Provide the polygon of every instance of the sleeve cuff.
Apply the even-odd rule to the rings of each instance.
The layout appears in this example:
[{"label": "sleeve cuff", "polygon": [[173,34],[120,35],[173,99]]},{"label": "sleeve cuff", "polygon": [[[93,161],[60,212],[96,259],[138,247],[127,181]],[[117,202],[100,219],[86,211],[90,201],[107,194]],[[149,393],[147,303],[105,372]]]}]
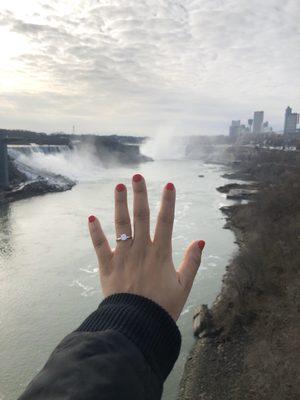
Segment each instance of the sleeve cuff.
[{"label": "sleeve cuff", "polygon": [[173,367],[178,357],[181,344],[181,336],[178,328],[176,324],[169,314],[160,306],[151,300],[141,296],[127,293],[118,293],[110,296],[104,299],[100,304],[97,310],[90,315],[80,326],[76,331],[84,331],[91,332],[109,330],[115,330],[121,333],[134,343],[144,355],[150,365],[163,381],[166,379]]}]

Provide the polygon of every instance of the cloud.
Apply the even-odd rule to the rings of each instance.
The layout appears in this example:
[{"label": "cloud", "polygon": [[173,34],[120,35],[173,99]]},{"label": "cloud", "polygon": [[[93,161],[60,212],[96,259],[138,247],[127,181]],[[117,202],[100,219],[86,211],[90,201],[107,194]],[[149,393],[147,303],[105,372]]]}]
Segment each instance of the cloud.
[{"label": "cloud", "polygon": [[0,24],[12,34],[26,39],[29,49],[10,58],[10,68],[2,75],[6,80],[10,70],[12,79],[18,78],[20,84],[13,90],[2,91],[0,101],[6,108],[5,119],[12,128],[18,111],[18,124],[27,123],[29,112],[31,125],[25,128],[51,130],[52,126],[48,115],[54,116],[61,129],[68,129],[78,118],[84,131],[98,131],[105,130],[151,134],[163,125],[174,126],[175,133],[226,133],[228,124],[232,118],[247,118],[256,109],[265,109],[267,117],[280,129],[283,109],[289,103],[300,111],[299,95],[300,37],[298,18],[300,7],[298,0],[288,0],[283,3],[279,0],[254,1],[238,0],[132,0],[90,1],[77,0],[61,2],[52,0],[38,5],[32,0],[32,8],[13,7],[0,11]]}]

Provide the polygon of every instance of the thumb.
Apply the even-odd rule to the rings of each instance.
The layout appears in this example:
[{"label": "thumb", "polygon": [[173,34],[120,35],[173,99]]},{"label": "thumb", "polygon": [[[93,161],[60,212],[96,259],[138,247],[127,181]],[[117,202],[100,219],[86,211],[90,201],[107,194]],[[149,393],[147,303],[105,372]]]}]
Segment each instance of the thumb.
[{"label": "thumb", "polygon": [[189,290],[191,289],[195,277],[201,262],[202,251],[205,245],[205,241],[201,240],[199,241],[195,241],[191,243],[188,247],[186,251],[182,262],[180,266],[178,271],[179,279],[183,287]]}]

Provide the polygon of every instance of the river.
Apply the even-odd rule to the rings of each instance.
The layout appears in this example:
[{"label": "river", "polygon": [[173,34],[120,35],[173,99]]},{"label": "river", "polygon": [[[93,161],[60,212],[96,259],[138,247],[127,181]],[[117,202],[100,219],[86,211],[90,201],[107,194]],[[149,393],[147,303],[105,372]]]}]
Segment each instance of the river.
[{"label": "river", "polygon": [[[40,369],[57,343],[67,334],[79,326],[83,319],[96,308],[102,296],[99,284],[96,258],[88,235],[87,216],[93,214],[98,216],[112,244],[114,243],[113,208],[113,191],[116,183],[122,182],[128,185],[130,203],[132,198],[130,188],[131,176],[137,172],[143,174],[148,184],[152,229],[158,212],[161,191],[166,182],[171,181],[175,184],[177,192],[176,215],[173,240],[175,266],[179,264],[185,248],[193,239],[204,239],[206,243],[202,263],[187,303],[178,322],[183,339],[180,357],[165,384],[163,400],[175,400],[185,360],[193,343],[192,324],[193,309],[202,302],[210,305],[219,292],[225,268],[236,248],[232,231],[223,229],[224,219],[218,208],[231,203],[215,188],[229,182],[221,176],[223,171],[221,166],[204,164],[199,161],[159,161],[143,164],[136,168],[128,167],[102,168],[89,180],[84,179],[70,191],[45,195],[0,206],[0,305],[0,400],[15,400],[29,381]],[[200,179],[199,174],[205,175]]]}]

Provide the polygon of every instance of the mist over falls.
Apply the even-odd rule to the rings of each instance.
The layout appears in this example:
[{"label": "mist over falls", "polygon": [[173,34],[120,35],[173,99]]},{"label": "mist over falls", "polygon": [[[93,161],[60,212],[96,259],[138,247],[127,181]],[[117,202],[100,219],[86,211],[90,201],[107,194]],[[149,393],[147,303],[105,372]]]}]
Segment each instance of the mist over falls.
[{"label": "mist over falls", "polygon": [[82,143],[76,143],[76,140],[69,145],[48,145],[40,144],[18,145],[12,145],[8,147],[8,154],[13,160],[18,170],[26,175],[29,180],[39,179],[41,177],[48,180],[57,178],[58,175],[69,179],[75,182],[91,181],[95,181],[99,179],[108,172],[108,168],[146,161],[153,160],[173,160],[196,159],[209,162],[219,162],[228,161],[227,145],[221,145],[209,142],[204,137],[200,138],[192,137],[174,137],[163,135],[158,135],[153,138],[149,138],[139,145],[135,144],[126,144],[122,143],[120,147],[107,148],[92,141],[87,140]]},{"label": "mist over falls", "polygon": [[61,175],[77,182],[95,180],[100,176],[103,165],[100,159],[95,155],[95,151],[92,146],[86,146],[78,148],[76,146],[72,149],[68,146],[54,146],[30,145],[28,146],[16,146],[8,148],[8,153],[14,160],[19,170],[27,175],[28,179],[35,179],[37,175],[45,177],[49,174]]},{"label": "mist over falls", "polygon": [[178,160],[185,159],[187,155],[186,151],[188,142],[188,137],[173,137],[169,135],[163,134],[161,135],[157,135],[153,138],[148,138],[146,142],[141,146],[142,153],[156,160]]}]

